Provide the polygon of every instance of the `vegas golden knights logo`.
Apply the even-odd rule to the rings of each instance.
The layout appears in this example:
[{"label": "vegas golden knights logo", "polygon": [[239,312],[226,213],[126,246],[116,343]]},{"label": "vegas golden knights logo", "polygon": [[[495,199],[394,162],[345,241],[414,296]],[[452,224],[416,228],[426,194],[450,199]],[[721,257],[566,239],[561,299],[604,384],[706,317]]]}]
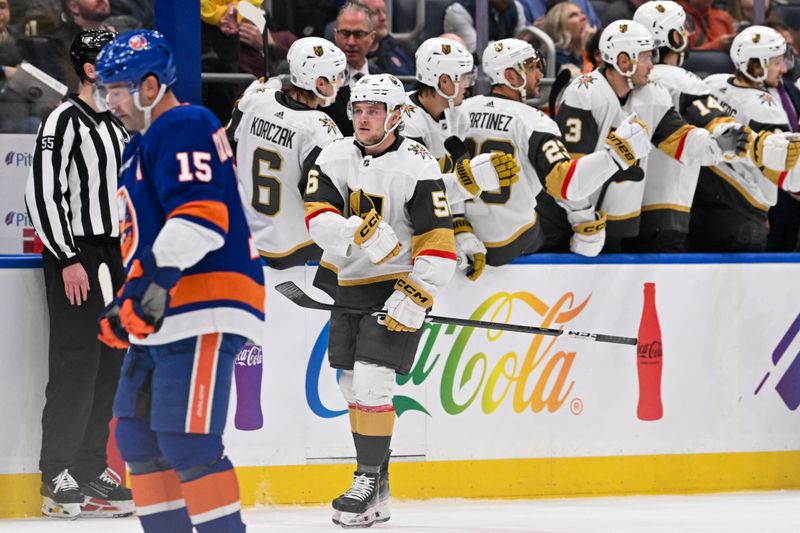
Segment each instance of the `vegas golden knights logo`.
[{"label": "vegas golden knights logo", "polygon": [[324,51],[322,46],[314,46],[314,48],[313,49],[316,56],[320,57],[322,56]]},{"label": "vegas golden knights logo", "polygon": [[619,27],[619,31],[622,33],[626,33],[628,28],[628,25],[626,24],[620,24]]},{"label": "vegas golden knights logo", "polygon": [[662,4],[657,4],[655,8],[659,13],[665,13],[666,9],[665,8]]},{"label": "vegas golden knights logo", "polygon": [[755,43],[759,43],[761,38],[760,34],[757,33],[752,35],[752,42]]},{"label": "vegas golden knights logo", "polygon": [[496,52],[500,53],[503,49],[503,43],[499,42],[496,42],[494,47]]},{"label": "vegas golden knights logo", "polygon": [[441,49],[442,47],[442,52],[445,54],[450,54],[451,50],[451,45],[447,44],[442,44]]},{"label": "vegas golden knights logo", "polygon": [[394,76],[390,75],[389,76],[388,78],[391,83],[398,86],[400,85],[399,81]]}]

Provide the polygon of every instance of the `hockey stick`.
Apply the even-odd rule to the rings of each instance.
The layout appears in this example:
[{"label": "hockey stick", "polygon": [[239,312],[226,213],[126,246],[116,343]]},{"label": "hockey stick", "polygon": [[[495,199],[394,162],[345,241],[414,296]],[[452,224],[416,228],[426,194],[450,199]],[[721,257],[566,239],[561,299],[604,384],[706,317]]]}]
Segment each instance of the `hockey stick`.
[{"label": "hockey stick", "polygon": [[556,118],[556,109],[557,99],[559,95],[571,80],[571,75],[568,69],[563,69],[556,77],[550,91],[548,105],[550,116],[554,121]]},{"label": "hockey stick", "polygon": [[[568,330],[563,330],[475,320],[428,315],[425,320],[429,322],[467,327],[509,331],[550,336],[564,336],[594,341],[635,346],[637,342],[636,338],[600,334]],[[387,315],[384,309],[363,309],[319,302],[309,296],[293,282],[289,281],[274,286],[276,290],[300,307],[311,309],[357,314],[371,314],[379,317]]]}]

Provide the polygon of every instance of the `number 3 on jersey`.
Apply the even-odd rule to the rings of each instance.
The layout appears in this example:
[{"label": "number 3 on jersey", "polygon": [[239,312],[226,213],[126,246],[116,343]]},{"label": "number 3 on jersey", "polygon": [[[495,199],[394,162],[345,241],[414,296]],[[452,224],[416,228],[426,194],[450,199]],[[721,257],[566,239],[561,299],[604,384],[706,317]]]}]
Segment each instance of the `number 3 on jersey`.
[{"label": "number 3 on jersey", "polygon": [[254,151],[252,161],[253,195],[251,201],[252,207],[261,214],[268,216],[274,216],[280,211],[281,181],[277,176],[270,174],[270,171],[279,173],[283,164],[282,156],[276,151],[263,148],[258,148]]}]

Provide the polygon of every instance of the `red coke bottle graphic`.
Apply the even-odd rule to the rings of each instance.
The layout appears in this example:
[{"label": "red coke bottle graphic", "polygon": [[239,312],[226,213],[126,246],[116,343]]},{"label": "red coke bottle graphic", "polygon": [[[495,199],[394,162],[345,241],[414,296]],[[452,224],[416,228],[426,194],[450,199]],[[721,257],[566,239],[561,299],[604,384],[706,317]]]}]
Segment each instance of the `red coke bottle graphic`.
[{"label": "red coke bottle graphic", "polygon": [[639,388],[639,397],[637,415],[640,420],[653,421],[663,417],[663,409],[661,397],[662,357],[662,347],[661,332],[655,302],[655,283],[649,282],[644,284],[644,304],[638,334],[637,364]]}]

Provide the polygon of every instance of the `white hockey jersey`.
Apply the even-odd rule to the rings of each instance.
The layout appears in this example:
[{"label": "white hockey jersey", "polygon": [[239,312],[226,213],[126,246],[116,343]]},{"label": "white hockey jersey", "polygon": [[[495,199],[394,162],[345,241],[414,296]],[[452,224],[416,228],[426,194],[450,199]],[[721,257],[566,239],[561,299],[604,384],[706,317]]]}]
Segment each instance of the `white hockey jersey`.
[{"label": "white hockey jersey", "polygon": [[[800,170],[797,165],[788,172],[777,172],[757,167],[749,158],[729,163],[722,163],[701,171],[700,187],[708,194],[722,197],[730,205],[745,209],[765,212],[777,202],[777,187],[781,187],[791,191],[800,181]],[[780,102],[765,89],[740,87],[733,84],[733,76],[724,74],[718,74],[707,77],[706,81],[726,108],[739,123],[749,126],[756,133],[766,130],[775,131],[790,131],[789,120]]]},{"label": "white hockey jersey", "polygon": [[[336,141],[323,149],[309,175],[305,196],[306,219],[312,234],[325,252],[314,283],[327,292],[340,304],[364,307],[383,304],[392,291],[396,280],[422,270],[417,279],[433,290],[446,284],[454,272],[456,259],[452,220],[437,161],[423,145],[399,135],[394,143],[382,154],[376,157],[365,155],[363,148],[350,137]],[[363,193],[395,233],[401,245],[400,253],[382,264],[376,264],[359,248],[341,239],[341,224],[352,215],[364,216],[368,213],[356,199]]]},{"label": "white hockey jersey", "polygon": [[[705,130],[689,125],[676,111],[669,93],[664,88],[652,83],[633,89],[622,102],[617,96],[601,71],[597,69],[590,73],[575,78],[564,91],[556,120],[562,131],[565,145],[573,156],[593,152],[602,147],[608,134],[616,128],[623,119],[633,112],[647,124],[652,143],[668,156],[684,163],[710,164],[718,160],[719,148]],[[644,189],[644,179],[636,181],[611,181],[589,199],[596,209],[605,211],[607,215],[607,236],[613,239],[637,236]],[[579,206],[564,204],[567,208],[586,208],[585,202]],[[640,172],[634,166],[624,172]],[[645,159],[638,163],[645,169],[647,163]]]},{"label": "white hockey jersey", "polygon": [[[658,228],[675,231],[686,234],[689,230],[690,212],[700,170],[700,163],[690,161],[680,162],[660,150],[652,150],[647,159],[646,177],[642,207],[642,229]],[[712,90],[701,78],[681,67],[664,64],[654,65],[650,78],[652,82],[667,89],[672,99],[672,105],[689,124],[707,129],[710,133],[719,123],[734,121],[713,95]]]},{"label": "white hockey jersey", "polygon": [[482,153],[500,152],[514,155],[521,168],[517,182],[496,192],[484,192],[473,200],[465,202],[464,214],[477,236],[487,248],[487,264],[498,266],[509,263],[521,254],[536,252],[544,243],[544,237],[537,221],[536,208],[536,196],[543,190],[539,173],[548,174],[552,166],[540,157],[539,147],[550,138],[560,138],[560,132],[555,122],[538,110],[523,103],[494,95],[481,95],[467,99],[461,106],[468,117],[470,126],[467,132],[465,142],[472,156]]},{"label": "white hockey jersey", "polygon": [[257,248],[268,265],[275,268],[287,268],[320,258],[320,250],[311,240],[304,222],[303,193],[305,189],[307,173],[323,147],[342,137],[333,120],[327,115],[292,99],[282,91],[258,86],[255,90],[249,89],[238,103],[234,114],[235,126],[233,138],[236,144],[238,182],[248,222]]},{"label": "white hockey jersey", "polygon": [[[446,158],[448,153],[444,146],[444,140],[453,135],[463,140],[466,134],[468,122],[463,109],[463,104],[454,108],[452,116],[449,109],[445,111],[443,116],[438,119],[431,116],[420,104],[416,92],[408,92],[402,114],[403,130],[401,134],[407,138],[415,140],[423,144],[434,157],[441,162],[442,158]],[[452,161],[447,165],[442,166],[443,172],[452,172]],[[454,131],[449,130],[449,123],[454,124]]]},{"label": "white hockey jersey", "polygon": [[[463,110],[463,105],[454,107],[452,113],[448,108],[440,118],[435,118],[428,113],[420,103],[416,91],[408,92],[402,113],[403,136],[423,144],[439,163],[448,198],[451,203],[458,204],[472,197],[458,183],[457,179],[453,173],[453,158],[447,151],[444,145],[445,140],[450,136],[454,136],[463,141],[465,137],[468,125],[468,119]],[[464,209],[459,205],[456,209],[460,212]]]}]

